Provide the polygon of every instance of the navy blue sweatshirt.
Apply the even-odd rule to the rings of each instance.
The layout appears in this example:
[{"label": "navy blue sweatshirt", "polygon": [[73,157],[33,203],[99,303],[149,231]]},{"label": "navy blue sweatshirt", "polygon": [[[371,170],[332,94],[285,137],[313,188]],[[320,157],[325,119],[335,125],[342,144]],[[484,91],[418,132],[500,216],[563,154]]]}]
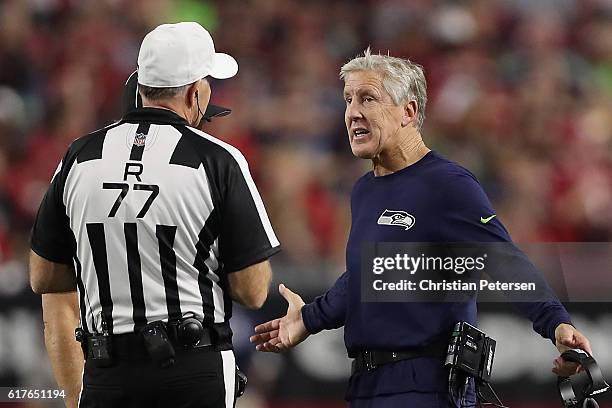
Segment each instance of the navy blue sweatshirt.
[{"label": "navy blue sweatshirt", "polygon": [[[490,217],[494,212],[490,202],[476,178],[466,169],[432,151],[416,163],[392,174],[376,177],[370,172],[361,177],[354,186],[351,199],[352,225],[346,251],[346,270],[331,289],[302,308],[302,315],[306,328],[312,335],[324,329],[344,328],[345,344],[350,356],[364,350],[401,350],[422,346],[449,334],[457,321],[467,321],[476,326],[476,300],[460,303],[422,303],[410,302],[378,303],[361,301],[360,270],[362,243],[368,242],[507,242],[516,250],[512,267],[522,269],[533,275],[533,281],[543,280],[526,256],[512,244],[509,234],[496,216],[486,223],[480,221],[481,217]],[[430,392],[445,392],[447,388],[447,373],[441,361],[431,358],[416,358],[382,366],[373,371],[354,374],[349,381],[347,399],[413,391]],[[534,330],[544,337],[554,340],[554,330],[561,323],[571,323],[570,316],[551,291],[550,299],[541,301],[512,303],[518,312],[532,321]],[[414,225],[408,229],[376,224],[384,210],[404,211],[414,216]]]}]

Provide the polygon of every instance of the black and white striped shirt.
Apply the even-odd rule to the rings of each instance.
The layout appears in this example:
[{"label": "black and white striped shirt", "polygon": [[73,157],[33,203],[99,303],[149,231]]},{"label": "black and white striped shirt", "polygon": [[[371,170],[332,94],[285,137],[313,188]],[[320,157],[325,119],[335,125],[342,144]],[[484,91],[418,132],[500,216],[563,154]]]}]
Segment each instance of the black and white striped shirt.
[{"label": "black and white striped shirt", "polygon": [[100,332],[103,315],[110,332],[116,334],[137,331],[151,321],[178,317],[190,311],[209,324],[227,322],[231,316],[231,301],[228,291],[228,274],[267,259],[279,250],[279,245],[244,157],[236,148],[192,127],[175,113],[165,109],[145,108],[130,113],[121,121],[79,139],[72,144],[59,166],[39,210],[32,234],[32,249],[43,258],[60,263],[74,263],[80,302],[82,326],[87,330]]}]

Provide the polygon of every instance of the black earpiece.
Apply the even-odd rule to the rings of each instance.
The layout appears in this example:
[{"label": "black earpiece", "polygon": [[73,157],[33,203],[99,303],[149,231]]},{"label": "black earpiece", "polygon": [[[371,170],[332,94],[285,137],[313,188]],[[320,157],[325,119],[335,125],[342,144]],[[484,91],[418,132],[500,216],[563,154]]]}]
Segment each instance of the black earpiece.
[{"label": "black earpiece", "polygon": [[199,126],[200,125],[200,121],[205,118],[205,116],[200,107],[199,102],[199,94],[197,89],[195,92],[196,103],[199,115],[200,115],[203,117],[201,118],[198,117],[198,123],[195,125]]}]

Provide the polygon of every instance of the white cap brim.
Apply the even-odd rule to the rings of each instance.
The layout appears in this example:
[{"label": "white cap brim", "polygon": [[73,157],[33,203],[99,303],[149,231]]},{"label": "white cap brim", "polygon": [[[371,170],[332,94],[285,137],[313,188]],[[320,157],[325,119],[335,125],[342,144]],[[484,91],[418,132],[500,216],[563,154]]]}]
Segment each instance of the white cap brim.
[{"label": "white cap brim", "polygon": [[227,79],[232,77],[236,75],[238,71],[238,64],[236,60],[231,55],[223,53],[214,53],[214,60],[212,68],[209,74],[212,77],[218,79]]}]

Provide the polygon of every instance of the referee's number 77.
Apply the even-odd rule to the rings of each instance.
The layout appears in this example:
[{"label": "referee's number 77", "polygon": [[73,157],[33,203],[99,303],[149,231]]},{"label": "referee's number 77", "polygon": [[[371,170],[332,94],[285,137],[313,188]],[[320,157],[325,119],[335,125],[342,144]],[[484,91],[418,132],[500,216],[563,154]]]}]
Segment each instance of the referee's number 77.
[{"label": "referee's number 77", "polygon": [[[134,184],[133,190],[148,191],[151,193],[147,200],[145,202],[142,208],[136,217],[139,218],[143,218],[146,214],[154,200],[159,194],[159,185],[139,184]],[[103,189],[114,189],[121,190],[120,193],[110,211],[108,217],[114,217],[116,214],[124,198],[125,198],[129,191],[130,186],[126,183],[103,183]]]}]

